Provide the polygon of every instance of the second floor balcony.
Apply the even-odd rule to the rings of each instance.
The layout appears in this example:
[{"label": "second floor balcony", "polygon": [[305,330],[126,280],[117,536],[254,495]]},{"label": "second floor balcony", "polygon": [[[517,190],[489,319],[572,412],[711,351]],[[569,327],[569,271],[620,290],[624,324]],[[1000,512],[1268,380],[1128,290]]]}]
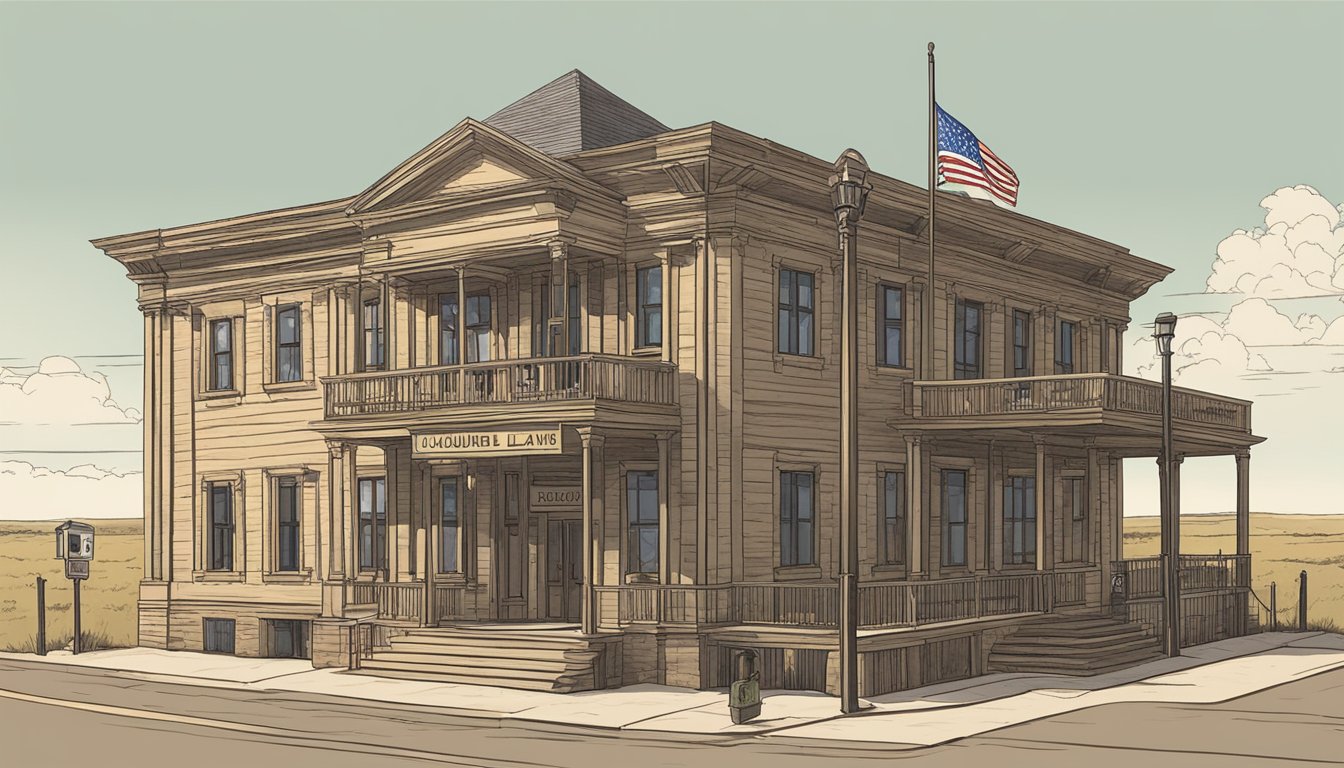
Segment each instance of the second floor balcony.
[{"label": "second floor balcony", "polygon": [[378,418],[428,412],[487,407],[510,413],[518,409],[572,405],[595,408],[605,404],[643,409],[665,409],[676,405],[676,366],[668,362],[595,353],[561,357],[529,358],[482,363],[363,372],[330,377],[323,380],[326,420]]}]

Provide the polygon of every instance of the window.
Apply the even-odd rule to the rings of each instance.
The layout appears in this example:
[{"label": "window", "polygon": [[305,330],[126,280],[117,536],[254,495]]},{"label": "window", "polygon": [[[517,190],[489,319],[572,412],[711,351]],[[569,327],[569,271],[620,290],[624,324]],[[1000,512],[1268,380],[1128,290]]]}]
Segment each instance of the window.
[{"label": "window", "polygon": [[1084,521],[1086,517],[1086,509],[1085,478],[1080,476],[1064,477],[1064,505],[1069,514],[1072,521]]},{"label": "window", "polygon": [[284,477],[277,480],[276,495],[277,570],[281,572],[293,572],[299,570],[300,552],[300,524],[299,520],[300,488],[297,477]]},{"label": "window", "polygon": [[637,298],[636,331],[636,344],[638,348],[660,347],[662,343],[662,265],[655,265],[636,270]]},{"label": "window", "polygon": [[657,574],[659,569],[659,525],[658,476],[656,471],[628,471],[626,475],[628,531],[628,550],[627,573]]},{"label": "window", "polygon": [[307,648],[308,622],[300,620],[263,620],[269,634],[268,643],[269,657],[276,658],[308,658],[309,654]]},{"label": "window", "polygon": [[1029,476],[1014,476],[1004,485],[1003,524],[1004,564],[1028,564],[1036,562],[1036,512],[1035,479]]},{"label": "window", "polygon": [[381,299],[372,299],[364,302],[363,307],[364,341],[364,364],[366,368],[374,369],[382,367],[385,362],[383,313]]},{"label": "window", "polygon": [[459,505],[459,481],[457,477],[441,479],[440,510],[440,526],[439,571],[443,573],[457,573],[461,571],[459,552],[460,528]]},{"label": "window", "polygon": [[457,295],[453,294],[441,294],[439,298],[440,308],[440,349],[439,353],[441,365],[454,365],[459,363],[458,328],[459,320],[458,316],[459,310]]},{"label": "window", "polygon": [[488,362],[491,358],[490,351],[490,334],[492,321],[491,312],[491,297],[487,294],[467,296],[465,312],[466,363]]},{"label": "window", "polygon": [[1058,327],[1055,355],[1055,374],[1070,374],[1075,373],[1075,358],[1077,338],[1077,324],[1070,321],[1060,321]]},{"label": "window", "polygon": [[941,474],[942,480],[943,556],[943,566],[965,566],[967,562],[967,472],[963,470],[943,470]]},{"label": "window", "polygon": [[898,367],[903,365],[904,360],[903,291],[901,287],[879,285],[879,312],[880,322],[878,338],[878,360],[881,365]]},{"label": "window", "polygon": [[209,570],[233,571],[233,550],[235,527],[233,504],[233,491],[231,483],[210,483],[208,487],[209,491],[210,519]]},{"label": "window", "polygon": [[386,543],[386,503],[384,478],[363,478],[358,480],[359,498],[359,567],[363,570],[372,570],[385,569],[387,560]]},{"label": "window", "polygon": [[814,543],[814,475],[810,472],[782,471],[780,477],[780,565],[785,566],[808,565],[815,564]]},{"label": "window", "polygon": [[209,390],[234,390],[233,361],[233,319],[221,319],[210,322],[211,352],[211,365],[209,383]]},{"label": "window", "polygon": [[1028,377],[1033,375],[1031,313],[1014,309],[1013,314],[1012,343],[1012,365],[1014,377]]},{"label": "window", "polygon": [[295,304],[277,308],[276,313],[276,340],[275,359],[276,381],[281,382],[294,382],[302,380],[301,320],[299,305]]},{"label": "window", "polygon": [[516,473],[507,473],[505,477],[504,492],[504,535],[507,543],[504,549],[505,561],[506,594],[508,598],[525,598],[528,563],[526,539],[522,534],[520,491],[520,476]]},{"label": "window", "polygon": [[881,564],[894,565],[904,563],[906,522],[905,514],[905,472],[886,472],[882,474],[882,486],[880,490],[879,527]]},{"label": "window", "polygon": [[234,619],[206,618],[203,621],[203,650],[208,653],[234,654],[235,623]]},{"label": "window", "polygon": [[814,274],[781,268],[779,276],[777,352],[811,357],[814,353]]},{"label": "window", "polygon": [[580,353],[582,345],[581,309],[580,300],[580,287],[577,275],[571,273],[568,291],[568,316],[567,320],[568,326],[568,347],[567,354],[576,355]]},{"label": "window", "polygon": [[983,304],[957,298],[955,309],[955,352],[954,379],[976,379],[983,378],[982,353],[982,328]]}]

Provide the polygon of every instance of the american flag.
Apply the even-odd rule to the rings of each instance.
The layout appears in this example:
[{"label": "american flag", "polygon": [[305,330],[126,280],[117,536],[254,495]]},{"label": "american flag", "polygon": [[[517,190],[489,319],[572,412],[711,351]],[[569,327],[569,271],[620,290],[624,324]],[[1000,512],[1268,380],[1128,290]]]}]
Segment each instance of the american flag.
[{"label": "american flag", "polygon": [[996,155],[968,129],[939,106],[935,105],[937,118],[938,151],[937,158],[938,186],[949,184],[963,189],[969,195],[989,200],[1003,207],[1015,207],[1019,188],[1018,177],[1012,169]]}]

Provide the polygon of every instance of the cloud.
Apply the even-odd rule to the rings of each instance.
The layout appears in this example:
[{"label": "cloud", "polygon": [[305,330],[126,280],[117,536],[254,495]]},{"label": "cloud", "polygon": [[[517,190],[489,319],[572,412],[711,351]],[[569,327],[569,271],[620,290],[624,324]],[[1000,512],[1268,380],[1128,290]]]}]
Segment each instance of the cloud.
[{"label": "cloud", "polygon": [[20,461],[0,461],[0,519],[27,520],[53,520],[73,518],[138,518],[142,516],[143,478],[140,472],[117,473],[90,465],[77,466],[65,471],[49,469]]},{"label": "cloud", "polygon": [[[1264,356],[1251,350],[1246,342],[1236,334],[1229,331],[1225,324],[1204,316],[1193,315],[1181,318],[1177,324],[1172,363],[1173,382],[1182,386],[1231,394],[1239,377],[1273,370]],[[1135,332],[1126,364],[1134,375],[1155,380],[1161,377],[1160,363],[1153,340],[1145,331]]]},{"label": "cloud", "polygon": [[1222,328],[1249,346],[1295,345],[1309,343],[1318,339],[1324,334],[1327,324],[1320,316],[1312,314],[1302,314],[1293,319],[1279,311],[1266,300],[1258,297],[1245,300],[1234,306],[1222,324]]},{"label": "cloud", "polygon": [[0,368],[0,425],[61,425],[66,426],[140,423],[142,416],[136,408],[121,408],[112,398],[107,380],[100,372],[85,373],[75,361],[67,357],[54,356],[43,359],[35,371],[28,373],[8,368]]},{"label": "cloud", "polygon": [[1280,188],[1259,203],[1266,210],[1264,226],[1249,230],[1239,229],[1220,242],[1205,291],[1212,293],[1235,293],[1272,298],[1316,296],[1324,294],[1344,294],[1344,227],[1340,224],[1344,205],[1335,206],[1309,185]]}]

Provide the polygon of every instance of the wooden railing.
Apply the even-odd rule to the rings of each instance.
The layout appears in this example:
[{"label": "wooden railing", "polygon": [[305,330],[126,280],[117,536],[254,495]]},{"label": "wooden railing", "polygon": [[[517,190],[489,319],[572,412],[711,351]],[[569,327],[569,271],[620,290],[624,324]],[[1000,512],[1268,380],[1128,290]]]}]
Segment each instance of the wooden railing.
[{"label": "wooden railing", "polygon": [[[1191,555],[1180,555],[1180,587],[1182,594],[1236,588],[1250,588],[1251,555]],[[1163,597],[1164,593],[1161,556],[1116,561],[1112,564],[1113,578],[1112,593],[1129,600]]]},{"label": "wooden railing", "polygon": [[[752,624],[804,627],[837,627],[839,618],[839,592],[836,582],[808,583],[742,583],[716,586],[652,585],[596,586],[601,626],[608,629],[633,624]],[[1052,610],[1053,574],[1034,573],[971,577],[945,580],[860,583],[859,592],[859,624],[866,628],[910,627],[925,624]],[[1062,583],[1069,595],[1085,595],[1085,570],[1067,573]],[[1084,586],[1073,586],[1073,578]]]},{"label": "wooden railing", "polygon": [[431,367],[357,373],[323,379],[326,418],[405,413],[419,410],[466,405],[497,405],[596,400],[606,400],[649,405],[675,405],[675,366],[669,363],[615,356],[589,354],[569,357],[534,358],[454,366]]},{"label": "wooden railing", "polygon": [[[1161,384],[1147,380],[1110,374],[1090,373],[1066,375],[997,379],[934,381],[916,381],[913,385],[917,417],[928,418],[985,417],[1098,409],[1161,416]],[[1200,425],[1222,427],[1247,433],[1250,429],[1250,403],[1189,389],[1173,388],[1172,411],[1174,419]]]},{"label": "wooden railing", "polygon": [[424,611],[424,584],[416,582],[351,582],[346,584],[346,603],[356,605],[371,605],[376,607],[377,618],[409,621],[420,621]]}]

